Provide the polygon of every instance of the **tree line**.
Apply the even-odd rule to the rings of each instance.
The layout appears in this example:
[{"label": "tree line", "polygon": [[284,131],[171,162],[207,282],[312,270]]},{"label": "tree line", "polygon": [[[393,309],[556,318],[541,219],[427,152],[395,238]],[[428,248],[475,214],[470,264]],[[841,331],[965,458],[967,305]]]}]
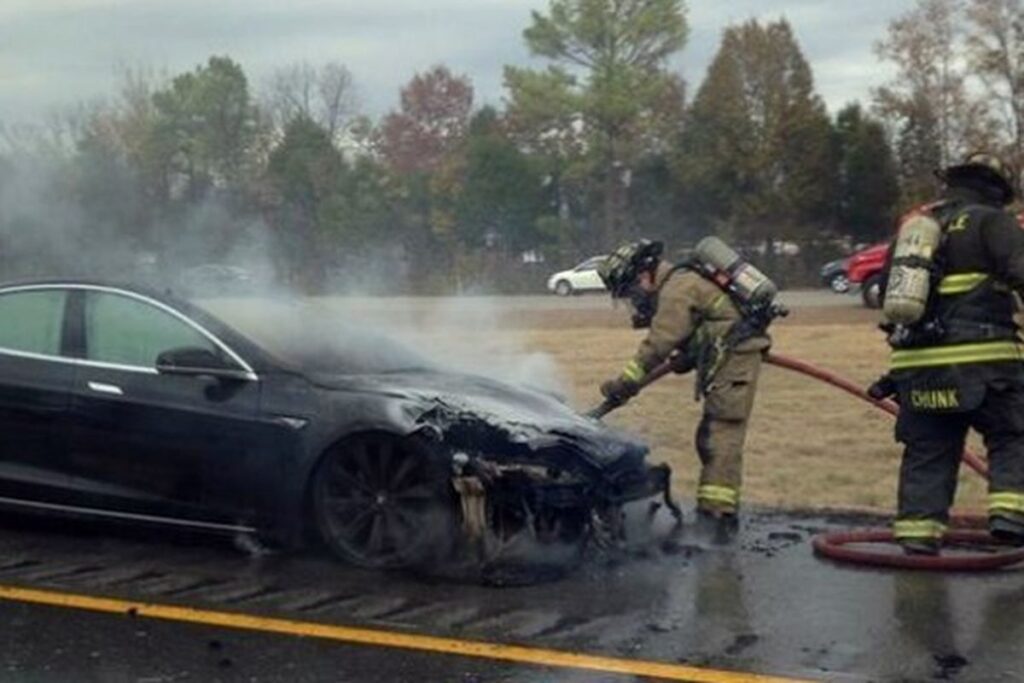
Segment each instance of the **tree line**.
[{"label": "tree line", "polygon": [[1024,0],[923,0],[893,21],[875,46],[879,58],[894,67],[894,77],[874,90],[870,103],[851,103],[833,116],[816,90],[813,74],[789,22],[749,20],[726,28],[702,84],[693,92],[669,64],[685,48],[690,28],[683,0],[551,0],[546,11],[533,11],[521,36],[542,68],[505,67],[502,105],[478,106],[471,79],[440,64],[418,73],[401,89],[398,107],[375,120],[360,111],[355,77],[342,63],[286,65],[257,87],[230,56],[214,56],[185,74],[157,75],[139,70],[123,72],[117,92],[102,104],[84,105],[44,126],[3,126],[0,156],[0,266],[9,274],[70,270],[130,267],[145,253],[167,268],[265,255],[279,281],[311,294],[345,286],[438,293],[537,286],[539,273],[643,234],[682,247],[711,232],[770,256],[778,244],[820,245],[813,255],[886,237],[900,208],[934,193],[933,171],[975,148],[996,149],[1018,164],[1024,160]]}]

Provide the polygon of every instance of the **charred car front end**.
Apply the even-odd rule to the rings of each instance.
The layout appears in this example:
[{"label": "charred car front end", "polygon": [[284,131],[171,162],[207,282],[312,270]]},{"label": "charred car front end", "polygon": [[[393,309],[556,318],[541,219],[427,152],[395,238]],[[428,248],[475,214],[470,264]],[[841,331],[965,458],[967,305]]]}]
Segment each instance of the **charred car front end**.
[{"label": "charred car front end", "polygon": [[[361,395],[362,422],[374,425],[370,431],[385,442],[400,434],[401,445],[429,466],[420,471],[419,484],[433,491],[434,506],[405,506],[404,521],[373,533],[373,518],[350,540],[333,546],[348,561],[371,566],[401,566],[434,562],[453,552],[473,555],[483,564],[521,560],[524,552],[535,557],[550,552],[577,552],[589,542],[614,543],[622,536],[622,506],[635,501],[661,499],[674,514],[678,514],[669,492],[671,473],[667,465],[649,466],[646,445],[577,414],[557,398],[541,392],[460,373],[421,369],[370,376],[326,378],[311,376],[313,382],[328,391]],[[355,468],[345,468],[351,476],[333,491],[335,496],[354,493]],[[379,492],[399,490],[407,481],[390,486],[378,481]],[[393,504],[400,507],[404,500],[398,495]],[[404,514],[392,512],[392,520]]]}]

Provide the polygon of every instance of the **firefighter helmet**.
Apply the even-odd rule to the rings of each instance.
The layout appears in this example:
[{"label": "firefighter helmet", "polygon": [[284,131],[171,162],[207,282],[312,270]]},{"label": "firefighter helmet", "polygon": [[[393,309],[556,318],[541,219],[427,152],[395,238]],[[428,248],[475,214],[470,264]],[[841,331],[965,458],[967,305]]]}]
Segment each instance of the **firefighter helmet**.
[{"label": "firefighter helmet", "polygon": [[939,174],[940,179],[950,185],[971,184],[980,181],[997,192],[1001,197],[1003,204],[1010,204],[1016,196],[1016,174],[1006,163],[997,156],[983,152],[976,152],[967,156],[962,163],[945,168]]},{"label": "firefighter helmet", "polygon": [[642,239],[641,240],[624,244],[617,249],[598,266],[598,274],[605,286],[611,293],[614,298],[621,298],[627,295],[630,288],[642,272],[653,270],[657,266],[664,247],[661,242]]}]

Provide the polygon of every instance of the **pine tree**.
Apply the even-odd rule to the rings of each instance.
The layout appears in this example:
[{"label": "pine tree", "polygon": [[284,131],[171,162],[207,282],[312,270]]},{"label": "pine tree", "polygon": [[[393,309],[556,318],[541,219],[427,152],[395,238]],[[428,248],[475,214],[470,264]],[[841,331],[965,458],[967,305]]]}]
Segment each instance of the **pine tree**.
[{"label": "pine tree", "polygon": [[839,225],[841,230],[862,242],[879,240],[891,233],[899,198],[899,185],[895,159],[883,126],[880,122],[866,115],[859,104],[854,103],[843,109],[837,116],[836,133],[839,152]]},{"label": "pine tree", "polygon": [[580,162],[572,170],[587,174],[590,187],[599,191],[603,229],[600,240],[609,247],[624,236],[631,222],[627,192],[634,165],[677,126],[683,103],[682,81],[667,70],[667,59],[684,47],[688,31],[683,0],[551,0],[547,14],[533,12],[531,25],[523,33],[532,54],[554,62],[546,72],[506,67],[505,81],[511,95],[512,119],[535,128],[542,137],[549,131],[538,128],[556,121],[562,125],[550,131],[563,138],[579,137]]}]

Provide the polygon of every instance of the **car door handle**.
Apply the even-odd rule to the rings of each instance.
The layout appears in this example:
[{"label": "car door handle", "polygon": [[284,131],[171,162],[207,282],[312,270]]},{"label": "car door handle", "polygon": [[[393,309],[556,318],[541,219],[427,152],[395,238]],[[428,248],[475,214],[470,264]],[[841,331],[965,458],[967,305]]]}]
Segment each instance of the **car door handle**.
[{"label": "car door handle", "polygon": [[122,396],[124,395],[123,390],[118,386],[111,384],[90,381],[88,384],[89,389],[95,392],[109,395]]}]

